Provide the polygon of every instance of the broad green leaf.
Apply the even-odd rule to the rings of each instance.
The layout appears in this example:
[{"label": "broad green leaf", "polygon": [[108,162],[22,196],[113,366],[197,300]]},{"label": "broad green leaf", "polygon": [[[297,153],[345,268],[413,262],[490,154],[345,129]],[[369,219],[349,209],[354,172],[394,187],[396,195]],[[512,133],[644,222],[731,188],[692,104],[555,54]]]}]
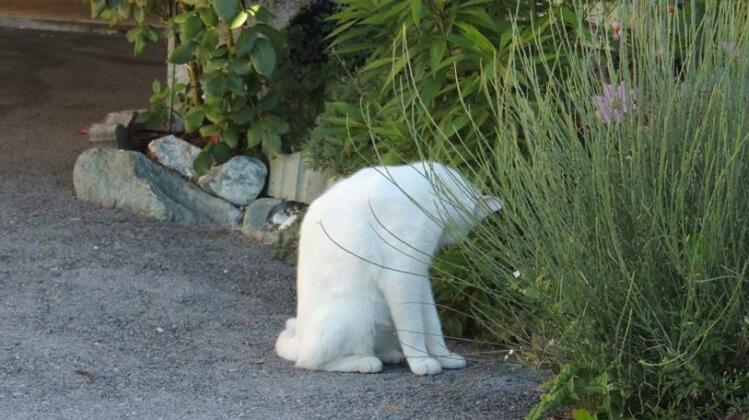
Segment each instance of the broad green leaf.
[{"label": "broad green leaf", "polygon": [[204,27],[202,21],[198,17],[194,15],[190,15],[180,27],[180,33],[182,41],[190,40],[194,40],[201,32]]},{"label": "broad green leaf", "polygon": [[213,135],[221,133],[220,132],[220,127],[214,124],[210,124],[202,127],[199,130],[200,135],[204,137],[209,137]]},{"label": "broad green leaf", "polygon": [[243,95],[245,92],[244,83],[241,77],[235,74],[230,74],[226,79],[226,86],[229,91],[237,95]]},{"label": "broad green leaf", "polygon": [[227,79],[225,74],[221,72],[217,72],[209,74],[205,78],[205,92],[209,95],[218,97],[223,95],[226,91]]},{"label": "broad green leaf", "polygon": [[204,33],[200,42],[200,46],[208,50],[214,50],[218,44],[219,40],[219,36],[217,30],[213,28],[208,28]]},{"label": "broad green leaf", "polygon": [[275,15],[266,9],[262,7],[255,9],[254,16],[258,21],[263,22],[270,22],[275,16]]},{"label": "broad green leaf", "polygon": [[280,136],[274,133],[269,133],[263,138],[262,145],[262,150],[264,155],[268,157],[272,157],[280,153],[282,149],[282,142]]},{"label": "broad green leaf", "polygon": [[258,38],[257,32],[252,30],[243,30],[237,39],[235,43],[235,54],[238,56],[249,54],[254,46]]},{"label": "broad green leaf", "polygon": [[214,8],[219,17],[226,22],[231,22],[240,11],[240,7],[239,0],[214,0]]},{"label": "broad green leaf", "polygon": [[252,121],[256,115],[254,111],[249,107],[245,106],[240,109],[234,113],[234,117],[233,120],[235,124],[240,125],[245,125]]},{"label": "broad green leaf", "polygon": [[254,71],[254,67],[252,63],[249,59],[235,59],[230,62],[230,67],[231,71],[237,74],[237,75],[244,76],[248,75]]},{"label": "broad green leaf", "polygon": [[251,30],[255,31],[264,36],[268,39],[276,50],[283,50],[286,46],[286,41],[285,36],[280,33],[277,29],[267,24],[263,23],[258,23],[252,26]]},{"label": "broad green leaf", "polygon": [[175,64],[183,64],[188,63],[193,56],[195,49],[195,45],[191,42],[186,42],[176,47],[172,52],[169,58],[169,62]]},{"label": "broad green leaf", "polygon": [[213,8],[207,7],[209,8],[201,8],[199,12],[200,18],[206,26],[211,27],[215,27],[218,23],[218,16]]},{"label": "broad green leaf", "polygon": [[239,28],[241,26],[246,22],[248,17],[248,13],[244,11],[240,11],[234,18],[231,22],[230,24],[230,28],[233,29]]},{"label": "broad green leaf", "polygon": [[225,143],[232,148],[236,148],[239,142],[239,134],[236,128],[230,127],[226,129],[221,133],[221,140]]},{"label": "broad green leaf", "polygon": [[260,99],[257,104],[257,109],[261,111],[271,111],[275,109],[280,103],[280,94],[277,92],[269,92]]},{"label": "broad green leaf", "polygon": [[276,54],[275,50],[271,44],[270,41],[265,38],[259,38],[252,49],[251,54],[251,59],[256,70],[259,74],[267,78],[271,78],[276,64]]},{"label": "broad green leaf", "polygon": [[195,172],[198,177],[203,175],[209,171],[213,165],[215,161],[210,149],[212,145],[208,144],[196,157],[193,162],[193,168]]},{"label": "broad green leaf", "polygon": [[263,130],[261,124],[254,124],[247,130],[246,135],[247,148],[253,148],[260,145],[263,140]]},{"label": "broad green leaf", "polygon": [[[206,114],[206,118],[212,123],[217,125],[221,125],[224,123],[226,115],[223,109],[223,98],[216,98],[206,97],[206,104],[204,107]],[[208,103],[212,98],[215,102]]]},{"label": "broad green leaf", "polygon": [[213,73],[223,71],[224,66],[229,62],[224,58],[219,58],[217,59],[211,59],[204,63],[203,72],[204,75],[209,75]]},{"label": "broad green leaf", "polygon": [[232,148],[224,142],[215,143],[211,149],[211,153],[213,156],[216,164],[222,164],[231,159],[232,155]]},{"label": "broad green leaf", "polygon": [[183,120],[185,125],[185,130],[188,132],[195,132],[203,123],[205,116],[204,110],[200,107],[194,107],[184,114]]},{"label": "broad green leaf", "polygon": [[273,115],[267,115],[264,121],[266,126],[273,132],[280,135],[287,133],[289,130],[289,126],[288,122],[281,118],[277,116]]}]

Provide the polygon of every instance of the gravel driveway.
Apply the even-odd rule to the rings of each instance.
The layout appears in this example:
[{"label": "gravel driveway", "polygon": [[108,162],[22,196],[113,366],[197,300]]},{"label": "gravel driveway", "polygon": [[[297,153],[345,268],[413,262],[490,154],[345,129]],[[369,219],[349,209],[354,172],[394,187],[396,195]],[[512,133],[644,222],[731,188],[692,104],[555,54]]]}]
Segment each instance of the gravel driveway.
[{"label": "gravel driveway", "polygon": [[537,378],[532,372],[497,363],[473,362],[467,369],[429,377],[415,377],[404,367],[390,367],[376,375],[317,373],[296,370],[273,354],[274,338],[294,309],[294,269],[269,257],[269,250],[233,233],[207,231],[155,223],[118,211],[95,208],[74,199],[71,170],[76,157],[88,144],[77,132],[111,111],[142,107],[154,77],[163,78],[162,50],[152,49],[144,59],[132,59],[131,48],[122,37],[10,30],[0,30],[0,418],[296,418],[521,418],[537,397]]}]

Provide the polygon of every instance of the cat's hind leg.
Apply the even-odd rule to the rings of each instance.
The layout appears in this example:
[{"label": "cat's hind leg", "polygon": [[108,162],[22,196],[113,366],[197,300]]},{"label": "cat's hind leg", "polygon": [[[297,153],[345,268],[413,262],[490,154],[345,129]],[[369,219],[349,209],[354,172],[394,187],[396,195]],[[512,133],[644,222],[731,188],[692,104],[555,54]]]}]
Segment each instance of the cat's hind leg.
[{"label": "cat's hind leg", "polygon": [[319,308],[316,312],[306,323],[300,337],[300,352],[295,366],[306,369],[345,372],[375,373],[382,370],[382,362],[374,354],[374,325],[373,312],[366,301],[349,298],[343,298],[326,303],[325,307]]},{"label": "cat's hind leg", "polygon": [[329,362],[322,366],[321,370],[339,372],[377,373],[381,371],[383,366],[382,362],[378,357],[374,356],[351,355],[342,357]]}]

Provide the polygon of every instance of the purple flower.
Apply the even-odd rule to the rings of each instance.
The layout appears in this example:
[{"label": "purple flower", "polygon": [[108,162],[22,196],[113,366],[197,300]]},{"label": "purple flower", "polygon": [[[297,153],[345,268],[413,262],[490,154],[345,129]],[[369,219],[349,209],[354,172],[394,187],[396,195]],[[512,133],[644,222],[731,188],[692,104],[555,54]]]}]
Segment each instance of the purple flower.
[{"label": "purple flower", "polygon": [[617,41],[620,40],[623,35],[623,30],[621,22],[618,20],[613,20],[610,22],[612,33],[612,38]]},{"label": "purple flower", "polygon": [[593,96],[597,107],[597,115],[604,123],[609,124],[614,120],[617,124],[623,122],[624,114],[630,111],[630,107],[634,110],[634,104],[630,104],[631,99],[635,96],[633,90],[627,91],[623,81],[617,88],[611,84],[605,83],[603,87],[603,95]]}]

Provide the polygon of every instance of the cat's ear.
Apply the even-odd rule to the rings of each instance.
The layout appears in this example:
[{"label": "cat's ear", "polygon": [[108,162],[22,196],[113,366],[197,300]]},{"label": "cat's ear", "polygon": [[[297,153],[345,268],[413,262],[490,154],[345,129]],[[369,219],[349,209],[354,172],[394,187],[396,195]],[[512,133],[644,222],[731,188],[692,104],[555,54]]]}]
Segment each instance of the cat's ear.
[{"label": "cat's ear", "polygon": [[490,213],[495,213],[501,210],[503,206],[502,201],[498,198],[494,196],[488,195],[483,195],[480,199],[478,205],[475,210],[475,216],[480,219],[487,217]]}]

